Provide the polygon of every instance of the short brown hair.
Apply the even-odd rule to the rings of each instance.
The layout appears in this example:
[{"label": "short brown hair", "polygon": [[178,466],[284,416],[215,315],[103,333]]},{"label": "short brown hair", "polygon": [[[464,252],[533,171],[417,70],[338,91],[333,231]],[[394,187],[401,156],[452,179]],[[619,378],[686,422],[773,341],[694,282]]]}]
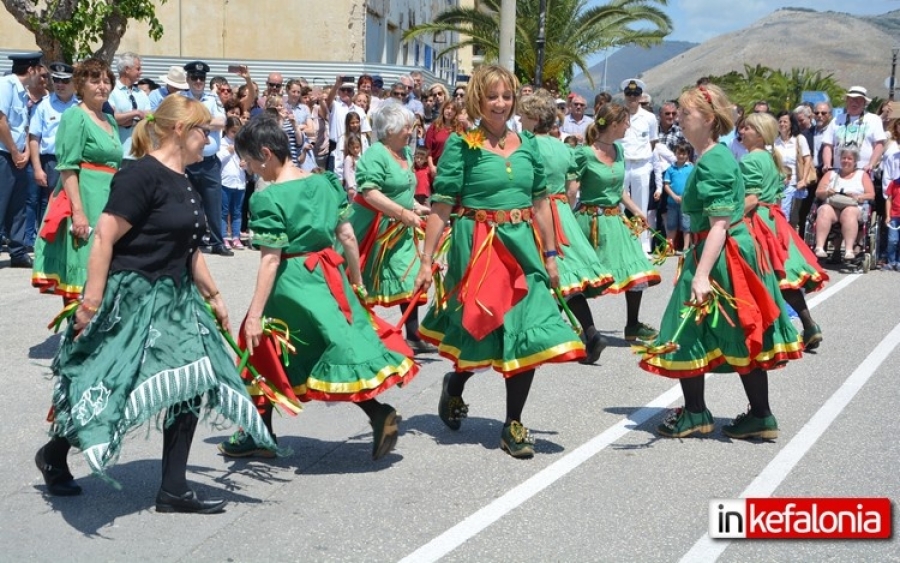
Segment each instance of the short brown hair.
[{"label": "short brown hair", "polygon": [[477,68],[470,79],[465,100],[467,113],[473,121],[482,117],[481,104],[486,97],[488,89],[500,82],[505,83],[511,90],[513,97],[513,101],[506,119],[508,120],[516,111],[516,93],[520,87],[518,81],[514,74],[505,68],[497,65],[486,65]]},{"label": "short brown hair", "polygon": [[83,100],[83,89],[89,80],[98,78],[105,76],[108,80],[111,86],[115,84],[116,79],[108,64],[103,60],[96,58],[88,58],[77,65],[73,74],[73,81],[76,95]]}]

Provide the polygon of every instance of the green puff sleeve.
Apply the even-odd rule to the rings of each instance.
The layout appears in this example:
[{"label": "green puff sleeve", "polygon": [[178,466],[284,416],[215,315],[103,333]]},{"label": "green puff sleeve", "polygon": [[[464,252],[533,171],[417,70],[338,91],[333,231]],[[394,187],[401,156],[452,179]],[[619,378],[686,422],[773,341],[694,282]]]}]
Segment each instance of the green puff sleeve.
[{"label": "green puff sleeve", "polygon": [[335,173],[331,172],[326,172],[323,174],[333,189],[333,194],[337,203],[338,214],[337,221],[339,223],[347,221],[351,213],[352,207],[348,201],[346,192],[343,187],[341,181]]},{"label": "green puff sleeve", "polygon": [[76,105],[63,112],[56,137],[57,170],[79,170],[83,160],[83,150],[87,142],[87,137],[86,133],[88,125],[85,121],[85,112]]},{"label": "green puff sleeve", "polygon": [[456,205],[462,190],[464,181],[465,159],[465,152],[473,150],[468,148],[460,135],[453,133],[448,138],[445,144],[444,150],[438,164],[437,172],[432,186],[433,192],[431,199],[432,203],[442,203],[452,205]]},{"label": "green puff sleeve", "polygon": [[289,244],[285,213],[273,198],[271,189],[260,192],[255,192],[250,199],[250,210],[251,218],[249,227],[253,233],[252,244],[273,248],[286,248]]},{"label": "green puff sleeve", "polygon": [[376,143],[357,160],[356,172],[357,188],[360,192],[374,189],[381,190],[385,184],[387,174],[386,149],[382,143]]},{"label": "green puff sleeve", "polygon": [[761,168],[757,160],[748,158],[739,161],[739,168],[744,182],[746,195],[755,195],[759,196],[763,191],[763,184],[764,180]]},{"label": "green puff sleeve", "polygon": [[[696,177],[699,178],[697,185],[698,197],[701,201],[704,215],[710,217],[733,216],[738,204],[738,199],[743,206],[744,189],[739,167],[729,152],[726,148],[724,151],[710,152],[706,158],[701,158],[697,164]],[[722,156],[727,156],[730,161],[726,159]]]},{"label": "green puff sleeve", "polygon": [[[567,146],[568,153],[568,157],[566,177],[566,181],[577,180],[579,177],[579,172],[582,168],[579,168],[576,155],[580,153],[575,149]],[[582,161],[582,167],[584,164]]]},{"label": "green puff sleeve", "polygon": [[585,151],[590,149],[587,147],[577,147],[579,148],[572,149],[574,154],[573,156],[574,160],[574,171],[572,172],[575,176],[572,179],[582,180],[587,169],[587,155]]},{"label": "green puff sleeve", "polygon": [[528,151],[533,167],[532,199],[538,199],[546,197],[548,193],[547,186],[547,181],[544,170],[543,162],[537,141],[532,133],[524,130],[520,135],[522,140],[523,147]]}]

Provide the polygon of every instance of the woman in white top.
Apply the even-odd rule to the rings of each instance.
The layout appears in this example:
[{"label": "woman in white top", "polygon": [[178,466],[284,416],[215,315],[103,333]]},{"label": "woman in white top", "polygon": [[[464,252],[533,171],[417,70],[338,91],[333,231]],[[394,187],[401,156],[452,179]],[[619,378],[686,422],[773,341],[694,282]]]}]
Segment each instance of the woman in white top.
[{"label": "woman in white top", "polygon": [[779,135],[775,141],[774,148],[778,151],[783,163],[787,175],[781,205],[783,212],[793,227],[797,228],[797,213],[792,214],[792,208],[797,200],[797,211],[799,211],[799,202],[808,195],[806,182],[807,172],[812,165],[811,152],[806,138],[800,134],[799,124],[793,114],[788,111],[782,111],[777,115]]},{"label": "woman in white top", "polygon": [[828,256],[823,247],[834,223],[840,222],[844,245],[844,260],[852,260],[855,256],[854,247],[858,232],[860,217],[860,203],[874,199],[874,188],[868,173],[861,169],[856,169],[860,151],[854,146],[844,146],[840,152],[840,170],[830,170],[822,178],[816,192],[816,198],[826,200],[818,208],[815,222],[816,234],[815,255],[821,258]]},{"label": "woman in white top", "polygon": [[240,119],[235,117],[228,117],[219,150],[217,155],[221,163],[222,207],[222,231],[225,248],[244,249],[240,236],[241,213],[246,185],[246,174],[240,163],[240,159],[234,148],[234,138],[242,124]]}]

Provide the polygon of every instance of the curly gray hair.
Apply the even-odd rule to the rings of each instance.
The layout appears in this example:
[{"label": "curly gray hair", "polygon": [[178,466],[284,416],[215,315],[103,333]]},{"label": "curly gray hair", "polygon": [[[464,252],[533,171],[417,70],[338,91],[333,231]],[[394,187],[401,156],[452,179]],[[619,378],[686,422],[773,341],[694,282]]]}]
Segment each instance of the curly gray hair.
[{"label": "curly gray hair", "polygon": [[397,101],[391,100],[387,100],[378,107],[371,115],[373,133],[378,141],[384,140],[387,136],[398,133],[406,126],[412,126],[415,120],[415,116],[412,111]]}]

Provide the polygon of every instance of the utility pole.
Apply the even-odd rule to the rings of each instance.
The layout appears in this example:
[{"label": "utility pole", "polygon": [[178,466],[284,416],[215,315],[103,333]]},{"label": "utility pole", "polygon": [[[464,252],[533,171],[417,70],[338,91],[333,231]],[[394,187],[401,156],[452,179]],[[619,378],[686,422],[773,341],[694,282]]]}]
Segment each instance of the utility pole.
[{"label": "utility pole", "polygon": [[502,0],[501,6],[500,23],[499,64],[507,69],[511,72],[515,72],[515,29],[516,9],[515,0]]},{"label": "utility pole", "polygon": [[900,52],[900,48],[894,47],[892,51],[891,75],[890,75],[888,99],[890,101],[894,101],[895,79],[898,54]]},{"label": "utility pole", "polygon": [[540,0],[539,15],[539,25],[537,41],[537,64],[535,74],[534,85],[535,89],[542,88],[543,84],[543,70],[545,53],[546,33],[546,16],[547,4],[546,0]]}]

